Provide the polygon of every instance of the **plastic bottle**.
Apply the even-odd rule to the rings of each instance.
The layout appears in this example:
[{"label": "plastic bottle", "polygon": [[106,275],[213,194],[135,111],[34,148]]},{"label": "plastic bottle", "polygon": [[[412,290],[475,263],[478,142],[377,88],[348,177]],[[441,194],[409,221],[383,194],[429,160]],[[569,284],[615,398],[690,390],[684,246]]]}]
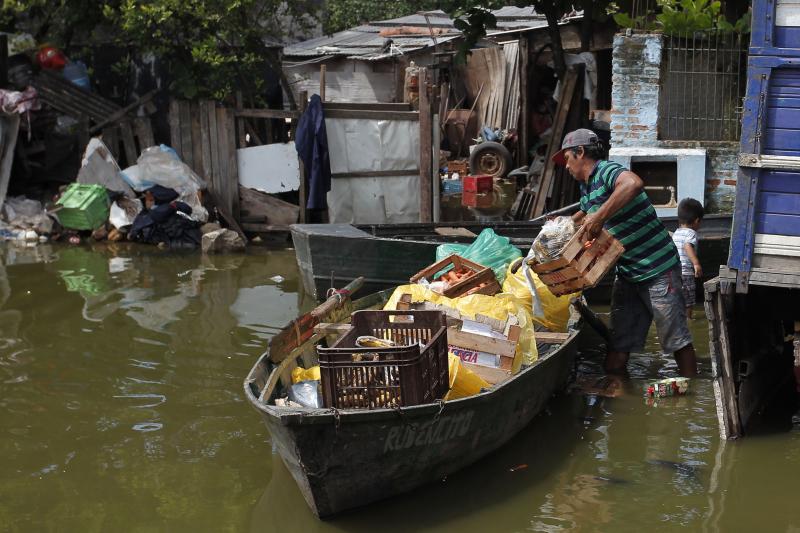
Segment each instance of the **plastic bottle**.
[{"label": "plastic bottle", "polygon": [[79,87],[88,91],[91,87],[90,81],[87,68],[85,64],[79,61],[74,62],[70,61],[64,66],[63,73],[64,78],[68,80]]}]

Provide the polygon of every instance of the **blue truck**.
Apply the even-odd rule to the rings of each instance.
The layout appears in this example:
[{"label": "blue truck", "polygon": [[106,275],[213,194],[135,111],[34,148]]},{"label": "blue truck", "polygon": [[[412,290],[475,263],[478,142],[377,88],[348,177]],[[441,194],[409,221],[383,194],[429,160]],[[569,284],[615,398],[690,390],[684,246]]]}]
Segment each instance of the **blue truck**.
[{"label": "blue truck", "polygon": [[800,3],[796,0],[753,0],[751,35],[747,73],[747,90],[743,108],[737,189],[728,263],[721,267],[719,277],[705,283],[705,309],[709,320],[712,367],[721,434],[724,438],[735,438],[767,428],[772,421],[787,420],[796,411],[800,384]]}]

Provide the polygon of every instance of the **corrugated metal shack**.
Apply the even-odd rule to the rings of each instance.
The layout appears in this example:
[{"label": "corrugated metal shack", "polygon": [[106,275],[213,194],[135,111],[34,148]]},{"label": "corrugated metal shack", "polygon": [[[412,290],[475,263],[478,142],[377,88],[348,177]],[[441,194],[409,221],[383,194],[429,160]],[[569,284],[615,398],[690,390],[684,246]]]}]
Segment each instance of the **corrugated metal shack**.
[{"label": "corrugated metal shack", "polygon": [[[448,15],[441,11],[433,11],[382,21],[378,21],[326,36],[284,47],[284,70],[296,94],[306,90],[311,94],[319,91],[320,83],[320,65],[324,63],[326,70],[326,100],[336,102],[403,102],[404,70],[412,60],[419,66],[429,66],[434,63],[434,52],[436,47],[460,38],[461,34],[457,31]],[[489,36],[540,28],[546,29],[547,23],[543,15],[536,14],[532,7],[515,7],[511,6],[494,11],[497,21],[497,28],[489,31]]]}]

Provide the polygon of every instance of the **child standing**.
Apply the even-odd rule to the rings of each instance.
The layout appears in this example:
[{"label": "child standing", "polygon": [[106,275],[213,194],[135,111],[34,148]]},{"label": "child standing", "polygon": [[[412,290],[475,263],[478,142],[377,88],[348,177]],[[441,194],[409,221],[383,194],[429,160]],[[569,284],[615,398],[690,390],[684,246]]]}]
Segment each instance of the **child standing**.
[{"label": "child standing", "polygon": [[692,319],[692,308],[695,304],[696,294],[696,279],[702,277],[703,272],[697,254],[697,233],[704,215],[704,210],[700,202],[692,198],[685,198],[678,204],[678,216],[680,227],[673,233],[673,240],[678,250],[680,258],[682,275],[682,286],[684,298],[687,308],[687,318]]}]

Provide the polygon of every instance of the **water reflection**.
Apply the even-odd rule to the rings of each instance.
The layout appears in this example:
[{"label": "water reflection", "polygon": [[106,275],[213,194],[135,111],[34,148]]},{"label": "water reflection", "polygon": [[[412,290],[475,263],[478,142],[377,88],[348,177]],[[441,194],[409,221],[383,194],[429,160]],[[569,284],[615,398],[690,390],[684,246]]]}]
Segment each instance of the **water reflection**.
[{"label": "water reflection", "polygon": [[[136,246],[42,246],[35,248],[1,247],[0,256],[0,403],[4,421],[0,446],[0,469],[5,473],[0,484],[0,529],[41,529],[45,523],[58,524],[61,530],[87,531],[128,530],[134,523],[145,529],[207,529],[209,523],[235,523],[253,503],[246,495],[264,484],[255,477],[242,482],[242,472],[256,472],[249,451],[263,447],[267,431],[258,424],[243,432],[241,418],[249,414],[241,398],[241,378],[264,348],[265,331],[285,323],[286,307],[293,316],[298,306],[298,281],[292,253],[257,250],[240,256],[204,257],[199,254],[177,254]],[[282,275],[280,287],[269,278]],[[41,480],[42,485],[30,485],[30,479]]]},{"label": "water reflection", "polygon": [[[547,411],[499,451],[444,480],[325,522],[314,519],[289,473],[270,449],[269,437],[258,415],[244,401],[240,385],[270,335],[312,303],[301,298],[293,253],[255,250],[247,255],[205,258],[198,254],[174,254],[147,247],[46,245],[33,248],[0,247],[0,469],[0,530],[127,531],[404,531],[626,531],[632,529],[727,531],[800,529],[793,480],[800,472],[800,420],[789,433],[759,436],[732,443],[720,443],[707,357],[701,361],[706,374],[693,381],[690,396],[648,402],[641,393],[644,382],[674,373],[674,362],[658,354],[655,336],[651,335],[646,353],[633,359],[630,379],[614,399],[574,392],[554,399]],[[601,353],[589,344],[578,370],[584,376],[599,376]],[[700,354],[707,353],[706,323],[699,319],[692,328]]]}]

